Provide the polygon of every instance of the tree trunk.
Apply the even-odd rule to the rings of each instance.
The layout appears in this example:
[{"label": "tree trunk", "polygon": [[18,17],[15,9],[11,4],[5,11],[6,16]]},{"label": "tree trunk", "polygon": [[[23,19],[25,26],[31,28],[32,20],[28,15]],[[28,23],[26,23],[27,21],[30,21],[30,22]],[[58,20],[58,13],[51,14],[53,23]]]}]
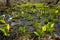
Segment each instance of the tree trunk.
[{"label": "tree trunk", "polygon": [[6,0],[6,6],[9,7],[10,5],[10,0]]}]

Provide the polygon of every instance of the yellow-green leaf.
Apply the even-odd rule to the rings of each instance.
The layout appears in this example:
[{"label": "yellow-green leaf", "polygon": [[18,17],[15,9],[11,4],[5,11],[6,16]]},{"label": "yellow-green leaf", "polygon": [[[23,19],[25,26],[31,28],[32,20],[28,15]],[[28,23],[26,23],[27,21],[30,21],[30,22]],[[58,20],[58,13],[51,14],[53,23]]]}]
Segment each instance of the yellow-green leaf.
[{"label": "yellow-green leaf", "polygon": [[5,20],[0,20],[0,23],[5,23]]},{"label": "yellow-green leaf", "polygon": [[46,26],[45,24],[42,28],[42,31],[46,31]]},{"label": "yellow-green leaf", "polygon": [[52,29],[54,27],[54,23],[52,23],[51,25]]},{"label": "yellow-green leaf", "polygon": [[8,24],[6,24],[6,29],[9,30],[10,30],[10,25]]},{"label": "yellow-green leaf", "polygon": [[55,13],[58,13],[59,11],[60,10],[56,10]]}]

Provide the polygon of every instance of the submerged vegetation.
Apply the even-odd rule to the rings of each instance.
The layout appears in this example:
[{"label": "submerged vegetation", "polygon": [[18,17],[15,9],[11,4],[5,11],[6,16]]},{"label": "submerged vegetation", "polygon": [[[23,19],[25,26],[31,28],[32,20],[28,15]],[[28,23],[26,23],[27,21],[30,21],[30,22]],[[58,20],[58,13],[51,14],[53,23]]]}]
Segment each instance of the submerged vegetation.
[{"label": "submerged vegetation", "polygon": [[[47,40],[51,40],[51,38],[49,38],[51,36],[51,37],[55,36],[55,33],[57,33],[56,35],[60,34],[60,33],[57,33],[57,32],[59,32],[60,29],[58,29],[59,27],[58,24],[60,24],[60,8],[57,8],[57,7],[52,8],[48,6],[47,4],[44,3],[25,3],[23,4],[21,3],[21,4],[16,4],[8,8],[8,9],[5,10],[5,11],[0,14],[1,16],[0,16],[0,26],[2,26],[0,27],[0,31],[2,31],[5,37],[6,36],[6,37],[10,37],[10,39],[9,40],[29,40],[30,39],[30,40],[44,40],[45,37]],[[56,25],[57,25],[57,26]],[[58,26],[58,27],[57,26]],[[6,40],[7,40],[7,39]]]}]

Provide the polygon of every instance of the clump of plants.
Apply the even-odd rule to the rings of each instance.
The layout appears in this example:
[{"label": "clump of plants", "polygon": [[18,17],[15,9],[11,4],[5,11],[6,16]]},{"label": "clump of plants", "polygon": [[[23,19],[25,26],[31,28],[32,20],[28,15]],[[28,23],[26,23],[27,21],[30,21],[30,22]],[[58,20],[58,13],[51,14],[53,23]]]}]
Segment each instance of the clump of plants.
[{"label": "clump of plants", "polygon": [[2,31],[4,36],[10,36],[10,32],[9,34],[10,30],[10,25],[5,22],[5,20],[0,20],[0,23],[4,24],[3,25],[2,29],[1,27],[0,30],[1,31]]},{"label": "clump of plants", "polygon": [[42,37],[43,36],[46,34],[52,34],[54,31],[54,23],[48,22],[49,23],[43,26],[39,29],[38,29],[33,33],[36,34],[38,36]]}]

